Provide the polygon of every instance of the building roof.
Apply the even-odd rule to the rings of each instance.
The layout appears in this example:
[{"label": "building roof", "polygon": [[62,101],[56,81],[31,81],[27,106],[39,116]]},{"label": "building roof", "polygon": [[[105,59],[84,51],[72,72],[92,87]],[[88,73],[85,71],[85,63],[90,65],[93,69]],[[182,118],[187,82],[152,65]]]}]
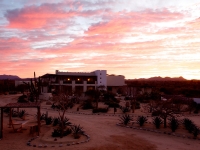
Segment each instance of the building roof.
[{"label": "building roof", "polygon": [[93,73],[85,73],[79,72],[81,73],[77,72],[68,72],[64,74],[46,74],[40,77],[44,78],[47,77],[52,76],[56,77],[57,76],[64,76],[62,77],[67,76],[96,76],[96,74],[92,72]]}]

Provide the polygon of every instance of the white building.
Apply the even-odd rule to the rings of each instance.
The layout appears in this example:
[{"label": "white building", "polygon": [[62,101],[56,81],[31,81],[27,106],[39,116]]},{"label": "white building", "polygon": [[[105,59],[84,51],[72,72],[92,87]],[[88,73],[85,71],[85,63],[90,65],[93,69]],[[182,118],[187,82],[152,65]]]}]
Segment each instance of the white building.
[{"label": "white building", "polygon": [[42,92],[47,93],[45,92],[50,92],[53,90],[63,90],[69,92],[69,93],[74,92],[82,93],[88,90],[89,89],[95,89],[100,86],[104,86],[106,90],[109,85],[109,87],[113,86],[115,87],[124,86],[125,84],[124,76],[114,76],[107,75],[107,71],[105,70],[98,70],[91,72],[60,72],[58,69],[57,71],[56,69],[55,74],[46,74],[42,76],[41,75],[42,85]]}]

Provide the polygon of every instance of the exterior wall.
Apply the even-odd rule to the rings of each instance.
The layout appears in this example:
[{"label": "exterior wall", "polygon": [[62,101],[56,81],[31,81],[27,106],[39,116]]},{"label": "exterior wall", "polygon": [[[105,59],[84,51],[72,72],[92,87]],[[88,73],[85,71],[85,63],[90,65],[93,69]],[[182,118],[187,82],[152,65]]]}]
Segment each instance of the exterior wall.
[{"label": "exterior wall", "polygon": [[107,78],[107,86],[122,86],[126,85],[125,82],[124,76],[118,75],[119,76],[112,75],[108,75]]},{"label": "exterior wall", "polygon": [[95,71],[94,71],[97,77],[97,86],[105,86],[106,89],[107,86],[107,76],[106,78],[107,71],[105,70],[97,70]]}]

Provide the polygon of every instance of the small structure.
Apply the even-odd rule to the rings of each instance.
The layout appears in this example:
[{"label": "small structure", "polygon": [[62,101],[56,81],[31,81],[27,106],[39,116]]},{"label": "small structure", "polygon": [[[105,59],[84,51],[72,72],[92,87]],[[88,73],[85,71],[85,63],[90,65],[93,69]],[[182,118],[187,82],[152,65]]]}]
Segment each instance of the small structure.
[{"label": "small structure", "polygon": [[10,109],[9,118],[9,124],[11,124],[11,114],[12,116],[11,112],[12,114],[11,109],[14,108],[37,108],[37,114],[38,130],[38,135],[39,137],[40,127],[40,115],[41,117],[40,108],[40,102],[30,102],[28,103],[10,103],[4,106],[0,106],[0,139],[3,138],[3,110],[4,108],[8,108]]}]

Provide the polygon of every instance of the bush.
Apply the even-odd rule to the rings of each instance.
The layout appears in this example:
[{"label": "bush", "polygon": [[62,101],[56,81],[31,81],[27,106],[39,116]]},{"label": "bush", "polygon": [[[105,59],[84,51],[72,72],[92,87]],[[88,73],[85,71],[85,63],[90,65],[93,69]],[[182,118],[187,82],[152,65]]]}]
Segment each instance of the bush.
[{"label": "bush", "polygon": [[120,117],[120,122],[125,125],[128,125],[130,122],[131,121],[133,120],[131,116],[126,114]]},{"label": "bush", "polygon": [[194,138],[196,138],[200,131],[198,127],[194,126],[193,130],[192,134],[193,132]]},{"label": "bush", "polygon": [[53,103],[51,107],[51,108],[56,109],[61,109],[60,105],[56,105]]},{"label": "bush", "polygon": [[160,126],[163,122],[161,118],[160,117],[157,117],[153,118],[153,123],[156,127],[158,130],[160,127]]},{"label": "bush", "polygon": [[159,116],[161,113],[161,111],[157,110],[158,111],[153,111],[152,114],[152,116]]},{"label": "bush", "polygon": [[116,107],[117,109],[119,107],[119,103],[112,101],[108,101],[106,102],[105,103],[105,104],[112,108]]},{"label": "bush", "polygon": [[[63,120],[63,123],[64,127],[72,125],[71,124],[71,122],[69,122],[69,119],[65,117]],[[59,126],[60,127],[62,127],[62,123],[60,119]]]},{"label": "bush", "polygon": [[130,112],[130,111],[129,107],[120,107],[123,113]]},{"label": "bush", "polygon": [[141,126],[145,125],[143,124],[147,122],[147,118],[143,116],[138,116],[137,121],[137,123]]},{"label": "bush", "polygon": [[84,101],[82,105],[82,109],[93,109],[93,106],[91,101],[89,100],[85,100],[87,101]]},{"label": "bush", "polygon": [[193,123],[190,119],[186,118],[184,119],[183,120],[183,124],[187,131],[188,130],[189,130],[191,126]]},{"label": "bush", "polygon": [[176,132],[174,131],[178,128],[179,124],[179,121],[175,118],[173,117],[169,119],[169,125],[173,133],[174,132]]},{"label": "bush", "polygon": [[13,111],[12,113],[12,117],[18,117],[18,112],[17,111]]},{"label": "bush", "polygon": [[10,111],[10,109],[8,108],[4,108],[3,111],[4,112],[8,114]]},{"label": "bush", "polygon": [[53,121],[53,126],[57,126],[60,122],[60,120],[57,116],[57,118],[54,118]]},{"label": "bush", "polygon": [[[59,129],[54,129],[54,131],[52,133],[52,137],[61,137],[61,130]],[[72,133],[70,132],[72,132],[70,128],[67,128],[67,129],[63,131],[63,136],[67,136],[68,135]]]},{"label": "bush", "polygon": [[19,95],[18,102],[19,103],[24,103],[28,102],[27,97],[26,95],[21,95],[20,97]]},{"label": "bush", "polygon": [[97,112],[107,113],[109,108],[110,107],[106,108],[93,108],[93,113],[99,113]]},{"label": "bush", "polygon": [[52,117],[46,117],[45,119],[46,125],[50,125],[53,121]]},{"label": "bush", "polygon": [[81,137],[79,136],[85,132],[81,129],[84,129],[79,125],[75,125],[71,126],[71,129],[75,139],[77,139]]},{"label": "bush", "polygon": [[135,110],[136,109],[140,109],[140,102],[136,102]]},{"label": "bush", "polygon": [[18,115],[21,119],[25,114],[27,112],[24,110],[20,110],[18,114]]}]

